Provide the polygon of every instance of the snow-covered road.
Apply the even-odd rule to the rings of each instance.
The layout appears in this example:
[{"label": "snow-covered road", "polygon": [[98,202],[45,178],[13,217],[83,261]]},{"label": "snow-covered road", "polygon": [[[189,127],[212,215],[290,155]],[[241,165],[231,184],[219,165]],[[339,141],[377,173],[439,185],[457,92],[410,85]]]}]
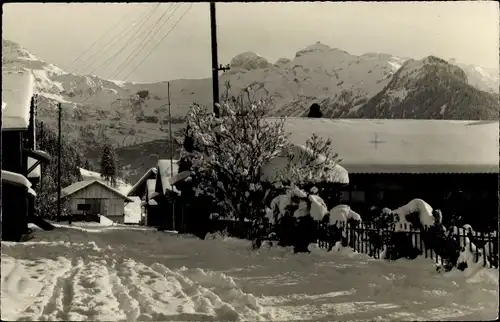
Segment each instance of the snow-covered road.
[{"label": "snow-covered road", "polygon": [[498,270],[483,270],[467,279],[462,272],[436,273],[432,264],[427,260],[387,262],[348,252],[328,254],[316,249],[312,254],[294,255],[283,249],[264,249],[252,251],[249,242],[231,239],[202,241],[169,233],[141,230],[110,229],[103,232],[90,232],[60,228],[51,232],[37,231],[35,241],[19,244],[2,242],[1,274],[2,278],[1,311],[3,320],[92,320],[113,321],[237,320],[407,320],[483,320],[496,318],[498,310]]}]

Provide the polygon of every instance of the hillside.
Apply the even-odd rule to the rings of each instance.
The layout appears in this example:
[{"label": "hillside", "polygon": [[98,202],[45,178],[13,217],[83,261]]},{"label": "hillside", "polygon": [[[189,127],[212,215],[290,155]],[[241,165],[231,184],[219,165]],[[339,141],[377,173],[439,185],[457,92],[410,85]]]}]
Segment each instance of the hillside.
[{"label": "hillside", "polygon": [[[230,61],[231,69],[220,76],[221,92],[226,82],[231,83],[231,94],[237,94],[250,86],[256,90],[256,96],[271,98],[273,105],[271,116],[302,116],[307,114],[309,106],[315,102],[321,104],[324,116],[334,118],[345,117],[466,118],[498,118],[498,108],[493,106],[497,99],[492,93],[498,90],[498,71],[490,71],[477,66],[461,64],[451,64],[439,59],[437,64],[431,56],[419,61],[382,53],[368,53],[358,56],[318,42],[299,51],[291,58],[281,58],[273,63],[250,51],[236,56]],[[143,84],[106,80],[90,75],[80,75],[73,71],[66,71],[33,55],[15,42],[3,40],[2,69],[30,69],[35,77],[39,96],[37,117],[54,130],[57,125],[57,103],[61,103],[63,108],[63,134],[77,140],[85,147],[90,158],[96,161],[103,139],[108,137],[119,150],[141,151],[143,143],[162,139],[166,146],[152,144],[151,154],[163,154],[159,149],[168,148],[168,138],[167,82]],[[174,133],[183,127],[183,118],[193,102],[209,106],[212,100],[211,79],[179,79],[170,82],[172,120]],[[121,166],[135,166],[135,153],[124,152]],[[404,72],[409,68],[418,72]]]},{"label": "hillside", "polygon": [[409,118],[432,119],[479,119],[484,120],[497,119],[499,114],[498,96],[480,90],[470,85],[467,81],[467,76],[462,69],[434,56],[430,56],[419,61],[411,60],[406,62],[397,72],[386,87],[379,93],[372,98],[356,112],[356,117],[363,118]]}]

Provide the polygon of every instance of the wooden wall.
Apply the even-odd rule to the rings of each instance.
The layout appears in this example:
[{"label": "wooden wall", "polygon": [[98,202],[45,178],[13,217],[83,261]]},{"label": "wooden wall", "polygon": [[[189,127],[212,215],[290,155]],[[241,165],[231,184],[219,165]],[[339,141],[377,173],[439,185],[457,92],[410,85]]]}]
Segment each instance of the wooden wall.
[{"label": "wooden wall", "polygon": [[101,214],[109,218],[114,221],[118,221],[123,222],[124,210],[124,198],[96,183],[95,183],[75,193],[68,198],[65,205],[67,210],[70,214],[79,214],[83,212],[77,209],[78,204],[84,204],[86,199],[99,199],[102,204]]}]

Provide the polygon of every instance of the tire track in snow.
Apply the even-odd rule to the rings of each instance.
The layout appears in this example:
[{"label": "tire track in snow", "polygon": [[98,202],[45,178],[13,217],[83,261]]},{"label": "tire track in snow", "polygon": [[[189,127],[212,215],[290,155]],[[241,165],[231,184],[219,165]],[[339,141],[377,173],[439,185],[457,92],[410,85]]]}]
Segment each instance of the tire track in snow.
[{"label": "tire track in snow", "polygon": [[127,258],[123,263],[122,267],[123,271],[122,280],[125,284],[129,286],[129,294],[138,302],[140,314],[137,320],[171,320],[171,317],[180,314],[196,314],[195,305],[183,291],[182,287],[176,279],[167,278],[149,267],[139,262]]},{"label": "tire track in snow", "polygon": [[76,276],[82,269],[84,265],[84,262],[82,258],[74,258],[71,262],[71,264],[64,274],[57,278],[56,283],[54,286],[52,295],[43,310],[41,319],[50,321],[53,320],[67,320],[69,310],[73,295],[72,285],[71,284]]},{"label": "tire track in snow", "polygon": [[[45,285],[41,289],[39,293],[35,296],[36,300],[25,310],[19,320],[27,321],[40,320],[46,312],[50,310],[50,306],[58,291],[58,283],[60,284],[62,278],[72,270],[72,262],[64,258],[59,258],[59,260],[54,263],[55,265],[50,265],[53,266],[46,269],[52,269],[52,272],[48,272],[48,274],[40,276]],[[40,267],[36,272],[45,273]]]},{"label": "tire track in snow", "polygon": [[195,309],[203,309],[219,320],[271,320],[271,315],[258,303],[258,299],[251,294],[244,293],[237,285],[234,281],[233,278],[219,272],[211,271],[207,271],[198,268],[193,270],[182,269],[180,272],[173,271],[161,264],[153,264],[152,268],[166,276],[174,276],[181,284],[187,295],[192,299],[196,306]]},{"label": "tire track in snow", "polygon": [[67,292],[72,295],[67,297],[71,299],[66,321],[84,320],[105,321],[122,321],[126,319],[125,313],[121,310],[119,301],[114,294],[112,288],[112,284],[106,260],[100,257],[90,256],[87,258],[88,262],[74,275],[72,280],[66,282]]},{"label": "tire track in snow", "polygon": [[[120,267],[115,259],[111,259],[111,268],[110,279],[112,286],[113,292],[119,303],[119,308],[125,313],[127,321],[137,321],[141,313],[138,301],[130,296],[130,292],[129,291],[122,282],[121,278],[118,275],[119,272],[116,267]],[[120,271],[121,274],[121,268]]]}]

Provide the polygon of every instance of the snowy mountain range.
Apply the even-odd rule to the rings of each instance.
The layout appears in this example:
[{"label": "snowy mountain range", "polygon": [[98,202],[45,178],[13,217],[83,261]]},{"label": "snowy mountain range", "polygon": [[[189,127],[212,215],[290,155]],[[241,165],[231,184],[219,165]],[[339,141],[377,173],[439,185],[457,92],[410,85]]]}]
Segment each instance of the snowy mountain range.
[{"label": "snowy mountain range", "polygon": [[[307,114],[309,106],[315,102],[319,103],[325,117],[338,118],[413,118],[454,119],[497,119],[499,110],[498,102],[499,72],[476,66],[458,63],[453,60],[448,61],[432,56],[417,60],[380,53],[368,53],[358,56],[317,42],[297,52],[292,59],[282,58],[273,63],[254,53],[248,52],[238,55],[230,61],[231,69],[220,76],[221,93],[226,82],[230,82],[232,94],[238,94],[243,89],[252,87],[258,96],[270,98],[274,105],[269,115],[278,116],[302,116]],[[30,69],[36,80],[39,103],[38,118],[49,124],[56,125],[56,103],[61,103],[64,111],[64,126],[68,128],[65,132],[79,139],[92,147],[104,132],[117,146],[127,146],[166,138],[167,134],[161,130],[167,122],[167,82],[143,84],[107,80],[91,75],[79,75],[70,71],[65,71],[51,63],[43,61],[15,42],[2,40],[2,69]],[[170,91],[174,130],[182,126],[183,118],[193,102],[209,106],[212,99],[211,78],[201,79],[183,79],[170,81]]]}]

